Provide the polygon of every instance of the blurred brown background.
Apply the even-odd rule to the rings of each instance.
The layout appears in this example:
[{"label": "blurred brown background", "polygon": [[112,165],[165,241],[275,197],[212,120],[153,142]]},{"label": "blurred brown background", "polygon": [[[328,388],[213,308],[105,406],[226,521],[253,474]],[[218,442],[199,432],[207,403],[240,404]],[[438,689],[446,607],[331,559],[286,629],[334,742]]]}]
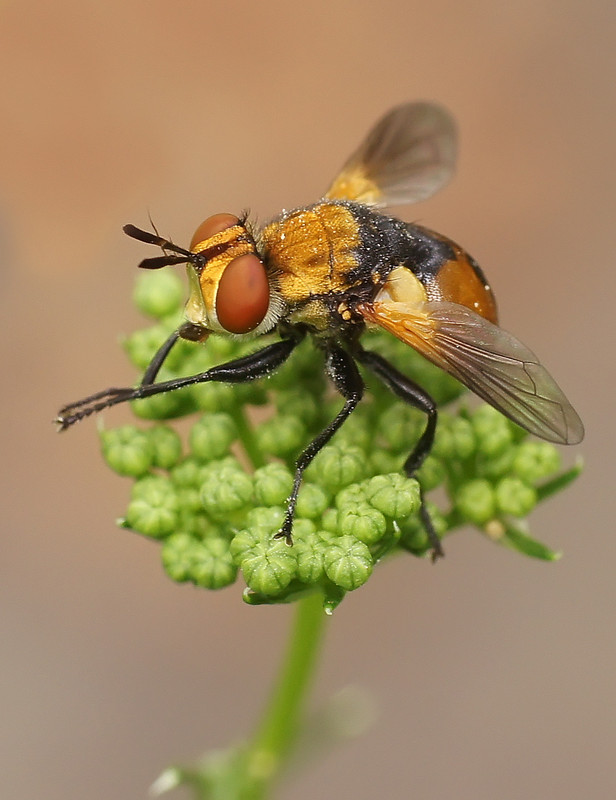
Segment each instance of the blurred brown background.
[{"label": "blurred brown background", "polygon": [[[568,464],[583,453],[588,468],[577,486],[533,515],[532,530],[566,555],[553,565],[527,561],[468,532],[454,537],[438,567],[409,558],[385,565],[364,589],[348,597],[332,621],[314,705],[351,683],[369,691],[380,713],[368,734],[332,752],[285,784],[280,797],[443,798],[609,798],[616,797],[614,461],[614,186],[616,7],[611,0],[442,1],[411,0],[227,3],[58,0],[54,3],[0,2],[1,161],[0,203],[3,489],[1,550],[0,797],[13,799],[138,798],[166,764],[226,744],[248,731],[265,698],[292,610],[246,607],[238,585],[217,595],[174,585],[161,574],[157,546],[113,526],[125,506],[129,486],[102,466],[92,420],[59,438],[49,422],[61,404],[108,385],[133,380],[115,337],[141,323],[129,300],[142,249],[120,233],[125,222],[148,226],[148,209],[163,232],[184,243],[208,214],[250,208],[261,218],[316,199],[374,120],[392,104],[418,98],[439,100],[455,113],[461,128],[461,160],[455,181],[431,201],[403,212],[465,244],[486,270],[500,300],[502,322],[539,353],[580,411],[588,429],[585,444],[564,454]],[[120,409],[106,416],[111,423],[126,419]]]}]

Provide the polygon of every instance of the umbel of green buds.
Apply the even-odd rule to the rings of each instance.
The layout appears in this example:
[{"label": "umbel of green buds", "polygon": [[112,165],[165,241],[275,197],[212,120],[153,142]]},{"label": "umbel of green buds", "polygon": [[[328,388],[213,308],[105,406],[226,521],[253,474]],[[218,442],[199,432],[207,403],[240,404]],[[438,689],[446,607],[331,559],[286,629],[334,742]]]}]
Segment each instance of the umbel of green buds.
[{"label": "umbel of green buds", "polygon": [[[134,481],[122,526],[161,542],[163,567],[171,579],[214,590],[233,584],[240,574],[245,584],[244,601],[255,604],[287,602],[310,591],[322,592],[326,610],[331,611],[347,593],[363,586],[384,556],[404,552],[423,557],[431,549],[420,516],[419,482],[405,477],[401,467],[426,423],[422,415],[379,386],[372,387],[356,411],[306,470],[296,508],[292,547],[273,536],[281,527],[292,486],[295,457],[339,408],[340,401],[330,393],[318,351],[305,341],[271,379],[242,385],[200,384],[132,403],[141,423],[100,431],[103,456],[112,469]],[[428,390],[441,407],[434,448],[417,475],[425,493],[438,489],[439,504],[427,502],[434,526],[441,539],[470,524],[488,539],[529,556],[553,561],[559,555],[528,535],[526,519],[536,504],[572,481],[579,472],[579,466],[562,473],[559,452],[549,443],[535,441],[489,406],[448,408],[464,391],[456,381],[386,334],[368,334],[371,349],[379,350]],[[182,284],[177,275],[162,272],[141,276],[135,294],[136,306],[155,323],[125,339],[125,352],[140,372],[181,318]],[[179,341],[161,371],[160,378],[199,373],[218,363],[248,353],[251,345],[213,336],[204,345]],[[180,434],[168,421],[191,414],[190,423]]]}]

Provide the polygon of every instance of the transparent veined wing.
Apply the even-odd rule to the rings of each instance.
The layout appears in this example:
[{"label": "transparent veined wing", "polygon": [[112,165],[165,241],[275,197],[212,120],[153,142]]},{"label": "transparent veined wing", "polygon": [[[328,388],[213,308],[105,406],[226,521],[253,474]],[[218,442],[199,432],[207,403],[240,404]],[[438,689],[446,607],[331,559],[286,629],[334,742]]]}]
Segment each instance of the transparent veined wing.
[{"label": "transparent veined wing", "polygon": [[431,361],[454,376],[470,389],[521,427],[547,441],[563,444],[575,444],[583,440],[584,430],[580,418],[552,377],[529,349],[512,335],[465,307],[454,303],[439,301],[415,305],[392,301],[363,304],[359,309],[365,318],[388,330],[400,339],[413,347]]},{"label": "transparent veined wing", "polygon": [[456,125],[450,114],[440,106],[426,102],[415,102],[394,107],[376,124],[359,147],[348,160],[326,193],[326,198],[350,200],[376,207],[409,204],[428,198],[446,184],[454,172],[457,147]]}]

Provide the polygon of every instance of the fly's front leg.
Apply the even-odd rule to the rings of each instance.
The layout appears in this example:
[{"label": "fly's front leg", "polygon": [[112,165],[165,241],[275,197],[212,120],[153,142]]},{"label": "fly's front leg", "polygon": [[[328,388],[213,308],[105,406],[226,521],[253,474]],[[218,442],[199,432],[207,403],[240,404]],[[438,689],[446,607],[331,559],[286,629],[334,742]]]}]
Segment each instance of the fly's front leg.
[{"label": "fly's front leg", "polygon": [[115,388],[106,390],[64,407],[60,411],[57,419],[60,429],[64,430],[85,417],[111,406],[124,402],[147,397],[204,382],[241,383],[251,381],[269,374],[285,362],[300,340],[299,336],[295,338],[284,339],[267,346],[254,353],[212,368],[199,374],[158,383],[148,382],[153,380],[164,359],[157,360],[161,354],[167,354],[175,342],[171,336],[160,349],[147,369],[142,383],[137,387]]},{"label": "fly's front leg", "polygon": [[179,331],[174,331],[162,345],[153,357],[142,378],[141,385],[146,385],[153,384],[159,371],[172,348],[176,343],[180,336]]},{"label": "fly's front leg", "polygon": [[[356,354],[357,359],[377,375],[395,394],[406,402],[424,412],[427,416],[427,423],[424,431],[404,465],[404,470],[407,476],[412,477],[421,466],[432,448],[437,421],[437,408],[433,399],[420,387],[393,367],[390,363],[375,353],[359,348]],[[433,561],[444,554],[438,535],[435,530],[427,508],[424,492],[420,484],[420,516],[432,548]]]},{"label": "fly's front leg", "polygon": [[293,489],[288,501],[287,510],[281,530],[276,534],[274,538],[285,538],[287,544],[292,545],[292,529],[295,509],[304,471],[319,451],[323,448],[353,411],[363,396],[364,384],[353,358],[345,351],[338,347],[330,346],[326,352],[326,369],[336,388],[345,399],[343,408],[324,430],[319,433],[302,453],[296,461]]},{"label": "fly's front leg", "polygon": [[[76,402],[65,406],[61,409],[56,420],[59,424],[62,431],[78,420],[88,415],[84,413],[72,422],[64,422],[78,413],[80,409],[84,409],[88,406],[93,406],[95,402],[124,394],[128,390],[124,388],[110,388],[91,395]],[[145,372],[141,382],[141,386],[153,384],[158,373],[172,348],[178,340],[180,331],[174,331],[161,346],[152,359]]]}]

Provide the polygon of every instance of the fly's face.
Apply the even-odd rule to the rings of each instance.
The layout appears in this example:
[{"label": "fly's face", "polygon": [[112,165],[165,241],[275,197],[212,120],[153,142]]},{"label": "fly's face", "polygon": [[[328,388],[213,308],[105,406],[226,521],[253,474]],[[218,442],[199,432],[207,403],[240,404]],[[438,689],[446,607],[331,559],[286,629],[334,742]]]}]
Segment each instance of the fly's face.
[{"label": "fly's face", "polygon": [[273,288],[265,265],[258,254],[255,242],[244,221],[230,214],[222,213],[208,218],[198,227],[191,241],[190,250],[194,257],[188,261],[187,268],[190,292],[186,307],[186,317],[193,329],[202,330],[206,336],[208,332],[257,336],[273,328],[281,316],[282,304]]},{"label": "fly's face", "polygon": [[189,287],[189,296],[186,306],[186,323],[179,330],[180,337],[194,341],[203,341],[212,333],[253,337],[270,331],[282,317],[284,304],[271,279],[271,275],[259,254],[255,241],[244,220],[227,213],[221,213],[207,218],[197,229],[193,235],[189,250],[179,247],[169,240],[130,225],[124,227],[124,232],[135,239],[160,246],[166,255],[143,260],[139,266],[146,269],[155,269],[174,264],[186,263]]}]

